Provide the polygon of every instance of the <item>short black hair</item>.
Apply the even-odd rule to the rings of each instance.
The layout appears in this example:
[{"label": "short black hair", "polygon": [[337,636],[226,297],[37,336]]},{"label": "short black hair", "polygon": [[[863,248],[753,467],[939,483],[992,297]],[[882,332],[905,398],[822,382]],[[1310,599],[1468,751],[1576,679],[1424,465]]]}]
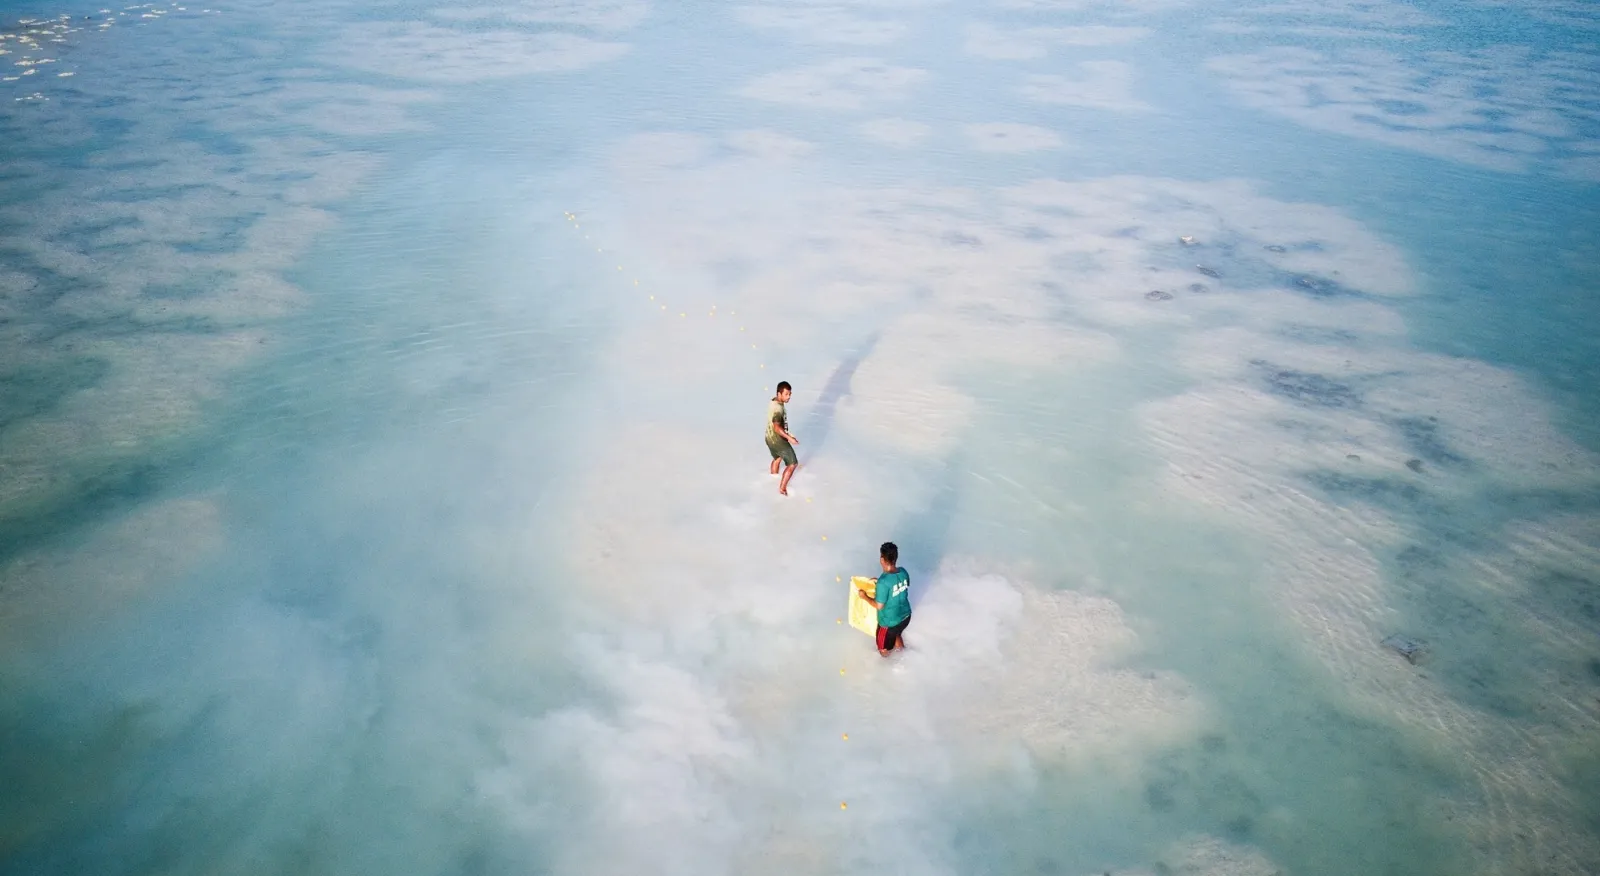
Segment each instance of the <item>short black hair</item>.
[{"label": "short black hair", "polygon": [[781,392],[785,390],[790,390],[792,393],[792,387],[788,381],[780,381],[777,385],[776,392]]},{"label": "short black hair", "polygon": [[880,547],[880,557],[892,565],[897,565],[898,555],[898,547],[892,542],[885,542]]}]

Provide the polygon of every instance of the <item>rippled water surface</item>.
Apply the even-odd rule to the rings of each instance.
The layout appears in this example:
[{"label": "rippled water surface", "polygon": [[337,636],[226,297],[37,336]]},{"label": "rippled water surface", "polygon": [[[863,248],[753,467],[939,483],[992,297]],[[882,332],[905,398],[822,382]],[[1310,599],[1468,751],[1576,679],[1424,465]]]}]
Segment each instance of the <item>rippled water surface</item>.
[{"label": "rippled water surface", "polygon": [[[24,7],[0,2],[0,874],[247,873],[1578,874],[1600,872],[1600,198],[1600,13],[1585,0],[1187,2],[1183,0],[876,0],[676,4],[637,0]],[[848,576],[874,573],[882,541],[897,541],[914,587],[908,650],[885,660],[843,620]],[[781,498],[756,432],[777,380],[790,380],[802,468]]]}]

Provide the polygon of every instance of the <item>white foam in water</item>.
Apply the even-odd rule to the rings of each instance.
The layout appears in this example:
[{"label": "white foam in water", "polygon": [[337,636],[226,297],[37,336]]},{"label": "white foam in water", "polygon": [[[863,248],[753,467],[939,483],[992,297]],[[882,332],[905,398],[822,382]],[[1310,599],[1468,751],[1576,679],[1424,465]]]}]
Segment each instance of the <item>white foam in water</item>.
[{"label": "white foam in water", "polygon": [[[914,0],[680,8],[635,1],[525,0],[408,12],[341,3],[230,8],[227,19],[127,6],[149,28],[82,33],[46,17],[8,48],[19,86],[0,114],[15,155],[0,178],[0,655],[0,871],[417,871],[440,872],[918,874],[1592,873],[1600,865],[1589,744],[1600,724],[1593,586],[1600,574],[1600,460],[1548,373],[1519,365],[1539,343],[1591,344],[1577,281],[1534,339],[1521,321],[1467,312],[1458,288],[1480,258],[1579,264],[1592,246],[1571,192],[1592,159],[1594,84],[1582,51],[1484,44],[1490,31],[1397,3],[1006,0],[979,8]],[[879,543],[899,542],[915,605],[905,650],[886,658],[844,621],[849,576],[876,574]],[[801,468],[783,498],[755,430],[777,380],[789,380]],[[1512,35],[1587,24],[1572,5],[1477,3]],[[1372,161],[1408,162],[1426,197],[1365,182]],[[1414,663],[1382,646],[1394,634],[1422,642]],[[1436,228],[1407,228],[1419,200],[1438,208]]]}]

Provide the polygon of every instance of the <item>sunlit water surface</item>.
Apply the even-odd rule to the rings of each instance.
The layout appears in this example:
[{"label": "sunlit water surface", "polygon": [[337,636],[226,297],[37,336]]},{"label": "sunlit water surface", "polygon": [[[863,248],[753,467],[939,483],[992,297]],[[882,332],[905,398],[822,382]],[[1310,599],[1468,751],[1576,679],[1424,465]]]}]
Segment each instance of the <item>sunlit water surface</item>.
[{"label": "sunlit water surface", "polygon": [[[710,4],[531,0],[512,4],[5,5],[0,131],[0,873],[1573,874],[1600,872],[1600,315],[1596,183],[1600,178],[1600,17],[1588,2],[880,2]],[[844,623],[845,585],[892,538],[914,583],[910,650],[885,662]],[[755,431],[777,379],[793,381],[802,470],[780,498]],[[1413,662],[1383,643],[1395,635],[1422,645]]]}]

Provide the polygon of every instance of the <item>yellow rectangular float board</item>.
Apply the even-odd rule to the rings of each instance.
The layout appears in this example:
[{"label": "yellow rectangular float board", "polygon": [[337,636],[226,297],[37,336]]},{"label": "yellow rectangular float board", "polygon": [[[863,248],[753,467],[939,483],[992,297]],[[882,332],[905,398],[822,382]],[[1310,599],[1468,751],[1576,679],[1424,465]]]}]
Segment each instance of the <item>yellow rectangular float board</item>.
[{"label": "yellow rectangular float board", "polygon": [[852,627],[874,637],[877,629],[877,610],[857,594],[864,589],[870,594],[875,592],[875,582],[872,578],[853,576],[849,583],[849,607],[848,612],[849,622]]}]

